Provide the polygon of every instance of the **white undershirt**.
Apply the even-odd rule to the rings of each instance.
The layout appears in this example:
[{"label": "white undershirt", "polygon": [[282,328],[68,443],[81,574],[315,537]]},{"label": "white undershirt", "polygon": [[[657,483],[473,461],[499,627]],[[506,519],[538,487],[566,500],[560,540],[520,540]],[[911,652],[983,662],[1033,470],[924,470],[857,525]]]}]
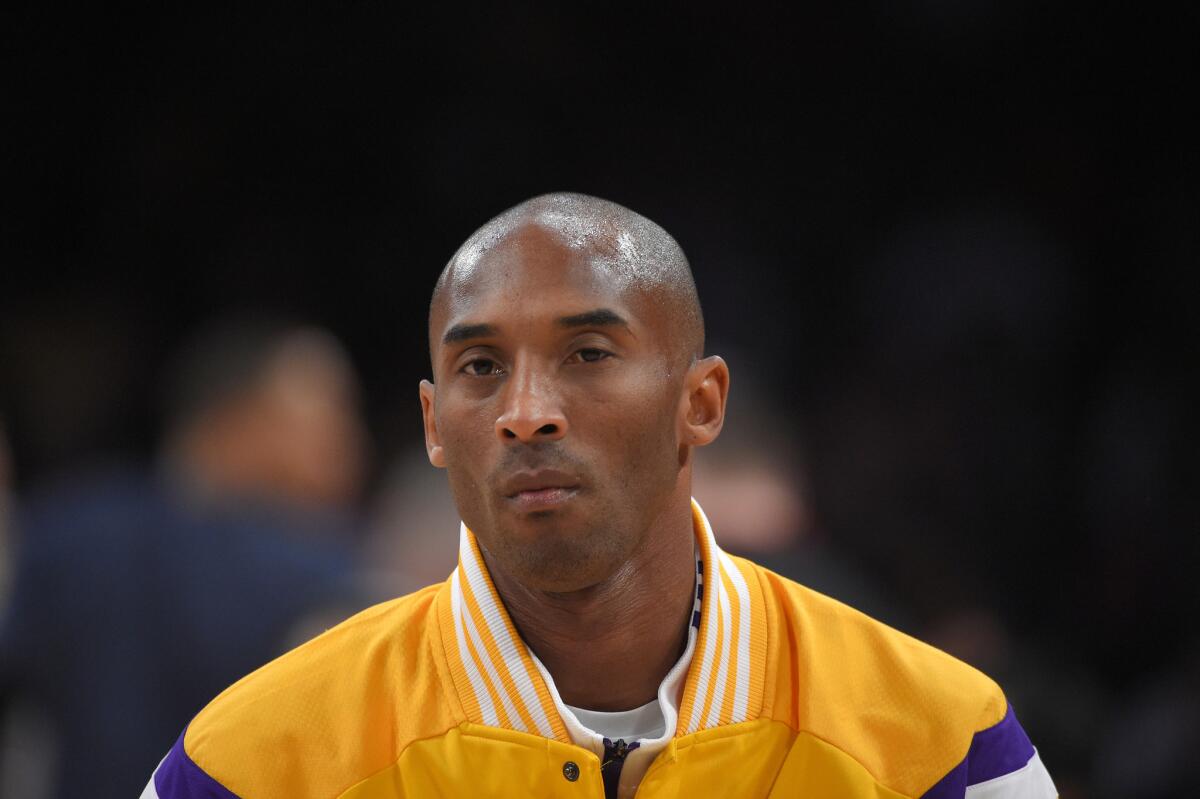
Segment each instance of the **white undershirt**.
[{"label": "white undershirt", "polygon": [[658,699],[639,707],[629,710],[612,712],[589,710],[566,705],[584,727],[612,741],[623,739],[629,742],[644,739],[654,739],[664,737],[666,723]]}]

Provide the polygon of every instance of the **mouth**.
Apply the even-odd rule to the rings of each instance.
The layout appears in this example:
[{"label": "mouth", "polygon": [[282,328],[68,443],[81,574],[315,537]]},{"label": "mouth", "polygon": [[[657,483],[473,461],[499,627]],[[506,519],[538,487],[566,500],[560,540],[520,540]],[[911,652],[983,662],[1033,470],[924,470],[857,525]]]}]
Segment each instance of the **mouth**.
[{"label": "mouth", "polygon": [[507,500],[518,512],[527,513],[553,510],[566,504],[580,493],[580,483],[578,479],[568,474],[552,470],[538,470],[516,474],[506,483],[504,493]]}]

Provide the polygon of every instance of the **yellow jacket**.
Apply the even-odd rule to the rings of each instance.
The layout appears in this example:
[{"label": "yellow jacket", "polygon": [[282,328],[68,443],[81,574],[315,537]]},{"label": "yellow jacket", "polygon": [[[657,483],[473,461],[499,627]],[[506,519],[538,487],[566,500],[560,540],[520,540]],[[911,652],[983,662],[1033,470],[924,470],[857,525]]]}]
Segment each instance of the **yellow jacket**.
[{"label": "yellow jacket", "polygon": [[[600,760],[592,751],[573,744],[561,717],[555,688],[516,633],[488,575],[473,535],[463,527],[459,566],[446,582],[368,609],[237,682],[197,715],[154,774],[143,796],[164,799],[256,799],[433,797],[550,797],[604,799]],[[719,549],[701,510],[693,508],[703,590],[694,654],[682,684],[675,735],[653,760],[637,788],[637,797],[777,796],[782,797],[1053,797],[1054,787],[994,681],[959,661],[828,598]]]}]

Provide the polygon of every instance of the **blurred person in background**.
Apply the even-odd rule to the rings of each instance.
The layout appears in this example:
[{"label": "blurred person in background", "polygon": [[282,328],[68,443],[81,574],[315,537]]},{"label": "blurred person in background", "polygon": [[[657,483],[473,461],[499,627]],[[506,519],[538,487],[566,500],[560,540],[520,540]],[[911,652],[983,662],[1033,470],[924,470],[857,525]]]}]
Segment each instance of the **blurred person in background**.
[{"label": "blurred person in background", "polygon": [[11,548],[8,520],[10,510],[11,472],[11,458],[8,447],[4,419],[0,416],[0,614],[7,605],[9,593],[11,572],[10,568]]},{"label": "blurred person in background", "polygon": [[[22,696],[13,695],[6,682],[0,682],[0,797],[20,797],[24,799],[45,799],[48,795],[47,777],[52,749],[52,737],[45,713]],[[3,418],[0,416],[0,619],[5,614],[11,596],[14,549],[13,532],[10,523],[13,510],[14,475],[12,458]]]},{"label": "blurred person in background", "polygon": [[[913,621],[901,602],[855,563],[819,521],[812,503],[802,444],[794,417],[784,414],[765,389],[766,382],[750,368],[738,371],[737,398],[739,413],[727,417],[720,440],[697,453],[693,478],[694,495],[705,498],[705,509],[719,535],[719,543],[730,552],[750,558],[777,573],[844,602],[896,628],[913,632]],[[752,364],[752,358],[741,359]]]},{"label": "blurred person in background", "polygon": [[371,508],[367,537],[364,542],[365,582],[374,597],[382,601],[406,594],[443,579],[458,563],[458,540],[444,531],[455,528],[460,518],[447,482],[441,473],[430,469],[424,450],[412,449],[401,457],[387,470]]},{"label": "blurred person in background", "polygon": [[356,528],[351,511],[359,496],[364,473],[365,433],[358,406],[356,375],[341,345],[327,332],[258,317],[222,321],[201,332],[179,356],[167,382],[167,412],[157,468],[113,467],[60,480],[26,496],[16,526],[20,530],[11,597],[0,640],[3,695],[36,705],[49,721],[55,741],[50,796],[131,797],[193,712],[215,691],[364,605],[352,576]]}]

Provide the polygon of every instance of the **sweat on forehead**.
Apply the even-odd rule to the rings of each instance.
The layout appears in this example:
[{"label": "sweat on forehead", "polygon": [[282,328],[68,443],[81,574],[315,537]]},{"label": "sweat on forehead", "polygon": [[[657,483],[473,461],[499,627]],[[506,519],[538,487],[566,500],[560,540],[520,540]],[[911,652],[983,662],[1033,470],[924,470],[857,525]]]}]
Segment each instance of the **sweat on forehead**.
[{"label": "sweat on forehead", "polygon": [[532,198],[498,215],[472,234],[456,252],[442,272],[435,287],[430,305],[431,347],[437,335],[432,328],[440,306],[455,289],[473,281],[493,264],[488,255],[519,237],[534,233],[553,237],[559,246],[579,253],[616,280],[619,290],[646,296],[671,316],[681,354],[699,358],[703,349],[703,320],[690,266],[680,246],[662,227],[645,217],[615,203],[578,193],[553,193]]}]

